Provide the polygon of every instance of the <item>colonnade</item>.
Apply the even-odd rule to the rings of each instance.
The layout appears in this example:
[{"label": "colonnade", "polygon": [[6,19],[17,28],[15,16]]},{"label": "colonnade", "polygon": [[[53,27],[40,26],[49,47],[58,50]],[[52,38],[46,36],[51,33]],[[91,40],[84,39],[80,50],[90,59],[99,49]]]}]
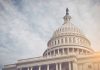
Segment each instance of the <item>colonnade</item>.
[{"label": "colonnade", "polygon": [[[44,68],[43,65],[40,65],[27,67],[18,68],[18,70],[77,70],[77,66],[74,65],[77,63],[73,63],[71,60],[70,62],[66,62],[58,63],[48,64],[44,65]],[[74,68],[73,69],[73,67],[74,67]],[[75,69],[75,67],[76,67],[76,68]]]},{"label": "colonnade", "polygon": [[83,55],[84,54],[85,55],[91,53],[90,51],[84,49],[74,48],[60,48],[58,49],[53,49],[50,51],[45,52],[44,55],[45,56],[51,56],[55,55],[64,54],[62,55],[67,54],[74,53]]}]

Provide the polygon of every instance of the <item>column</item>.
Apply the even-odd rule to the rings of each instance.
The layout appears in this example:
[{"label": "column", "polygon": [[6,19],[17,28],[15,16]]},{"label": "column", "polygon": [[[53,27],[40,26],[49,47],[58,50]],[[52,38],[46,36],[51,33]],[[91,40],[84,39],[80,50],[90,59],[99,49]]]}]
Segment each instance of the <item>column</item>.
[{"label": "column", "polygon": [[71,62],[67,63],[69,64],[69,70],[71,70]]},{"label": "column", "polygon": [[29,70],[29,66],[28,69]]},{"label": "column", "polygon": [[75,62],[73,62],[73,70],[78,70],[77,63]]},{"label": "column", "polygon": [[58,55],[59,53],[59,48],[58,50]]},{"label": "column", "polygon": [[65,52],[64,54],[64,48],[62,50],[64,56]]},{"label": "column", "polygon": [[41,70],[41,66],[39,66],[39,70]]},{"label": "column", "polygon": [[49,70],[49,63],[47,66],[47,70]]},{"label": "column", "polygon": [[30,67],[30,70],[34,69],[32,68],[34,67]]},{"label": "column", "polygon": [[59,70],[62,70],[61,63],[59,63]]},{"label": "column", "polygon": [[69,55],[69,48],[67,50]]},{"label": "column", "polygon": [[58,70],[58,62],[56,65],[56,70]]}]

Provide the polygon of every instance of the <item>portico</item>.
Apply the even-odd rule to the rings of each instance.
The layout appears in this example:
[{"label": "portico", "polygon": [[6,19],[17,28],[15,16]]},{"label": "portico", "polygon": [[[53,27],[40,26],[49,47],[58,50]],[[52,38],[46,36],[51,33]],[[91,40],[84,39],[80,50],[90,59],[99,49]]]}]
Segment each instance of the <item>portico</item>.
[{"label": "portico", "polygon": [[44,65],[37,66],[27,67],[18,68],[18,70],[74,70],[73,67],[74,63],[73,65],[73,62],[64,62],[60,63],[56,63]]}]

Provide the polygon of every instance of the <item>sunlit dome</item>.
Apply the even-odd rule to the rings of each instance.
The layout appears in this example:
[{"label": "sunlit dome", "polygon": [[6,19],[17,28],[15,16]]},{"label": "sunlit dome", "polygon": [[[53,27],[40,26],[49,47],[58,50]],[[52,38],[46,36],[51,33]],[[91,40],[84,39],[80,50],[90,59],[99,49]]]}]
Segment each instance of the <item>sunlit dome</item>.
[{"label": "sunlit dome", "polygon": [[[75,25],[70,22],[71,16],[69,15],[69,13],[68,13],[68,9],[66,9],[66,15],[63,18],[64,19],[64,23],[57,30],[54,31],[53,35],[49,41],[48,43],[48,47],[56,47],[56,45],[58,46],[58,44],[54,45],[54,41],[56,41],[59,38],[59,39],[62,39],[62,38],[65,39],[66,38],[68,41],[74,41],[73,44],[72,44],[72,42],[66,42],[66,43],[62,43],[62,45],[76,45],[76,41],[77,41],[77,45],[79,45],[79,46],[87,47],[90,48],[90,43],[89,40],[85,37],[85,35],[82,33],[78,27],[76,27]],[[76,40],[74,41],[74,39]],[[61,46],[61,44],[59,44]],[[66,37],[67,37],[67,38]]]},{"label": "sunlit dome", "polygon": [[79,35],[84,36],[84,35],[80,30],[79,28],[78,28],[70,22],[67,22],[65,23],[61,26],[54,32],[53,37],[56,37],[66,35],[76,35],[81,36]]},{"label": "sunlit dome", "polygon": [[53,37],[56,37],[66,35],[76,35],[81,36],[79,35],[84,36],[84,35],[80,30],[80,29],[70,22],[71,16],[70,17],[68,12],[67,12],[63,19],[64,19],[64,24],[62,25],[54,32]]}]

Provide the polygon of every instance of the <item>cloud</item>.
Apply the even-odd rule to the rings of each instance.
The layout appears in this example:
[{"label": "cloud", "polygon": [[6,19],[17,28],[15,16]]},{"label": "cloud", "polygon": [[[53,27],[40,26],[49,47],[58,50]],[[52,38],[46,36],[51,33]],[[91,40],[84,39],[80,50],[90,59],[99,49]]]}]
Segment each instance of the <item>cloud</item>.
[{"label": "cloud", "polygon": [[100,42],[100,31],[99,33],[100,27],[100,21],[99,20],[100,16],[99,11],[100,13],[100,1],[98,0],[76,0],[43,0],[45,1],[37,0],[0,0],[0,58],[0,65],[2,68],[2,65],[15,62],[19,59],[33,57],[42,55],[42,54],[47,47],[46,44],[52,35],[53,31],[58,28],[62,23],[63,25],[63,19],[62,19],[65,14],[65,10],[67,6],[70,10],[70,14],[72,17],[72,23],[74,24],[82,30],[90,41],[91,41],[92,45],[92,49],[93,48],[96,50],[100,50],[99,45],[100,45],[99,40]]}]

